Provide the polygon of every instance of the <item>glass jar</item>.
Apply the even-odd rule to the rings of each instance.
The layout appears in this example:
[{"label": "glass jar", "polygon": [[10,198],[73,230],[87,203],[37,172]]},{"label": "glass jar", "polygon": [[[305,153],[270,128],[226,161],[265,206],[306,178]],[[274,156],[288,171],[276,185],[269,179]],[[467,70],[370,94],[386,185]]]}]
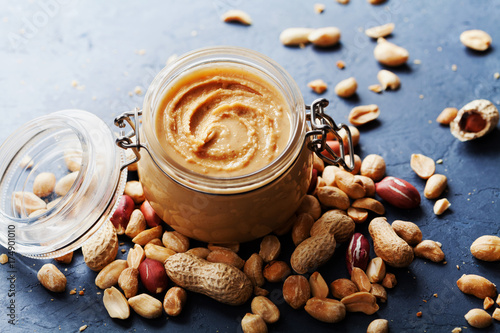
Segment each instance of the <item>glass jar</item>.
[{"label": "glass jar", "polygon": [[[141,145],[147,148],[149,154],[142,153],[138,165],[139,176],[147,198],[158,215],[176,230],[188,236],[202,241],[219,243],[248,241],[262,236],[283,225],[297,209],[306,193],[310,183],[313,157],[306,143],[306,116],[304,102],[299,89],[294,81],[275,61],[251,50],[233,47],[216,47],[194,51],[180,58],[174,63],[164,68],[155,78],[147,91],[143,107],[140,137]],[[290,134],[287,146],[275,160],[260,170],[243,176],[224,178],[213,177],[193,172],[175,162],[161,146],[155,130],[155,121],[162,98],[175,81],[184,75],[203,68],[229,65],[252,72],[275,87],[282,93],[291,112],[290,119]]]},{"label": "glass jar", "polygon": [[[0,244],[9,251],[36,258],[58,257],[77,249],[96,233],[112,215],[123,193],[127,176],[126,166],[138,160],[138,172],[147,199],[159,216],[176,230],[195,239],[213,243],[242,242],[258,238],[284,225],[294,213],[306,194],[311,182],[313,151],[329,162],[345,164],[343,142],[337,131],[343,128],[348,133],[351,158],[353,152],[349,129],[345,124],[337,126],[323,110],[329,104],[325,99],[315,100],[310,107],[305,105],[296,83],[276,62],[254,51],[233,47],[214,47],[191,52],[160,71],[150,86],[144,100],[143,111],[127,112],[115,119],[115,125],[124,128],[127,121],[134,130],[116,139],[109,127],[95,115],[81,110],[64,110],[34,119],[13,133],[0,148]],[[278,157],[262,169],[242,176],[219,178],[196,173],[178,164],[168,155],[160,144],[155,131],[155,117],[163,95],[180,76],[202,68],[228,65],[249,71],[274,87],[282,94],[290,110],[290,135],[287,145]],[[69,175],[73,177],[64,193],[53,192],[40,200],[32,193],[35,177],[44,172],[52,172],[57,180]],[[326,144],[327,133],[331,133],[339,139],[341,158]],[[132,149],[138,159],[126,159],[125,149]],[[325,149],[331,154],[330,158],[321,154]],[[143,115],[141,126],[138,120],[139,114]],[[310,120],[310,132],[306,120]],[[43,208],[34,212],[34,207]],[[134,116],[135,124],[130,120]]]},{"label": "glass jar", "polygon": [[[98,230],[113,212],[123,192],[126,180],[126,169],[122,172],[119,166],[125,162],[125,152],[116,146],[114,135],[108,126],[96,116],[88,112],[80,110],[64,110],[34,119],[23,126],[11,135],[0,148],[0,244],[10,252],[16,252],[29,257],[46,258],[57,257],[77,249]],[[33,192],[34,179],[42,172],[50,172],[59,180],[73,172],[72,184],[67,192],[60,196],[54,193],[44,198],[41,202],[47,204],[46,209],[30,214],[36,205],[30,205],[30,196]]]}]

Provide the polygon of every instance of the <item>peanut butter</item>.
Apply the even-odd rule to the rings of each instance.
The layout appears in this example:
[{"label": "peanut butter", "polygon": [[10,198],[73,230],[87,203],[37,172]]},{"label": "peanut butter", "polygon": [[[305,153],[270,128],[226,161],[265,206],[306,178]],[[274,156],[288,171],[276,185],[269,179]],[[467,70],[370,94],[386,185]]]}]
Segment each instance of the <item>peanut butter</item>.
[{"label": "peanut butter", "polygon": [[241,66],[224,65],[216,67],[208,66],[185,74],[172,83],[171,87],[163,97],[157,109],[155,124],[155,129],[158,140],[169,156],[182,166],[198,173],[216,177],[231,177],[245,175],[261,169],[277,158],[286,146],[290,136],[290,111],[282,93],[267,80]]}]

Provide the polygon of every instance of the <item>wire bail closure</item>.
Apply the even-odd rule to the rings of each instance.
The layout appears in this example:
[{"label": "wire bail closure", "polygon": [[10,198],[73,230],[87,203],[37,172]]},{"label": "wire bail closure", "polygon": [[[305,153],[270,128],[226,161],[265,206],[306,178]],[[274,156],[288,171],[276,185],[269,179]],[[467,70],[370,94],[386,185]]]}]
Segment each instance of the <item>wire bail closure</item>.
[{"label": "wire bail closure", "polygon": [[[306,133],[306,138],[310,137],[307,147],[325,162],[332,164],[339,165],[350,171],[354,171],[354,153],[351,133],[347,125],[343,124],[337,125],[333,119],[324,112],[326,107],[330,104],[328,100],[323,98],[313,101],[312,106],[306,105],[306,110],[310,111],[306,115],[306,120],[310,122],[311,130]],[[120,131],[120,135],[116,140],[116,144],[123,149],[132,149],[135,155],[134,159],[120,166],[120,170],[122,170],[130,165],[139,161],[141,157],[140,150],[144,149],[149,153],[148,148],[140,143],[140,127],[138,123],[139,116],[142,116],[142,110],[136,108],[132,111],[128,111],[115,118],[114,123],[118,128],[125,128],[127,122],[132,130],[125,135],[124,129]],[[339,143],[340,151],[339,157],[327,143],[327,137],[328,133],[332,133]],[[342,138],[338,132],[342,129],[346,131],[349,148],[350,166],[346,163],[345,158],[344,143]],[[333,158],[323,155],[325,149]],[[133,116],[134,121],[130,120]]]},{"label": "wire bail closure", "polygon": [[[145,149],[149,153],[148,149],[140,143],[140,127],[138,121],[139,116],[142,116],[142,112],[139,108],[136,108],[132,111],[128,111],[123,113],[119,116],[115,118],[114,123],[116,127],[123,128],[127,127],[126,126],[125,120],[132,129],[129,133],[125,134],[124,130],[120,130],[120,136],[115,140],[117,146],[125,150],[131,148],[135,155],[134,159],[130,161],[126,161],[126,164],[121,165],[120,170],[124,169],[130,165],[139,161],[141,157],[139,152],[141,148]],[[129,118],[134,117],[134,122]],[[135,136],[135,140],[133,139]]]},{"label": "wire bail closure", "polygon": [[[309,149],[324,161],[330,164],[340,165],[341,166],[349,171],[354,171],[354,153],[351,133],[348,126],[341,123],[338,126],[333,119],[324,112],[329,103],[327,99],[321,98],[316,100],[310,105],[312,106],[306,105],[306,110],[311,111],[306,114],[306,120],[310,122],[311,130],[306,133],[306,137],[310,137],[310,140],[307,145]],[[327,143],[327,137],[328,133],[332,133],[339,143],[340,153],[339,157]],[[345,158],[344,141],[338,132],[343,129],[346,131],[349,148],[350,165],[347,165]],[[325,149],[333,158],[324,155]]]}]

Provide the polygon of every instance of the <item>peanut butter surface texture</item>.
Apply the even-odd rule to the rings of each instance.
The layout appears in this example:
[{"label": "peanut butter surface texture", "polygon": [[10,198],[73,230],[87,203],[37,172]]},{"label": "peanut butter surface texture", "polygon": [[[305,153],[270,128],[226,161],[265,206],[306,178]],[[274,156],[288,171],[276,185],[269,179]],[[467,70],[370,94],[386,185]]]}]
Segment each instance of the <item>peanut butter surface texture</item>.
[{"label": "peanut butter surface texture", "polygon": [[155,131],[160,143],[168,155],[183,167],[201,174],[216,177],[231,177],[245,175],[261,169],[275,160],[286,147],[290,134],[290,110],[281,92],[263,77],[245,69],[233,66],[212,66],[194,70],[183,75],[171,84],[156,112]]}]

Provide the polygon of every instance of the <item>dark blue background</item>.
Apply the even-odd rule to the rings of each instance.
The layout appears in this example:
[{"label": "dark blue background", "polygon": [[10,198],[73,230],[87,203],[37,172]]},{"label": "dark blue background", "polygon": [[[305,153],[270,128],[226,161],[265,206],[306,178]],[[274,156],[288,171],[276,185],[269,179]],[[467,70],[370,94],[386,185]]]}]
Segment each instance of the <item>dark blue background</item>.
[{"label": "dark blue background", "polygon": [[[498,128],[486,138],[462,144],[449,133],[449,129],[436,123],[435,119],[444,107],[460,107],[475,99],[484,98],[500,105],[500,81],[493,78],[494,72],[500,72],[499,42],[500,1],[390,1],[375,7],[362,0],[355,0],[344,6],[332,0],[321,0],[326,6],[324,14],[315,14],[313,6],[318,0],[244,1],[240,0],[154,1],[86,1],[56,0],[1,1],[0,8],[0,143],[14,130],[32,118],[62,109],[77,108],[96,113],[110,125],[117,114],[142,105],[143,96],[127,95],[138,85],[145,92],[149,84],[171,55],[184,53],[204,46],[231,45],[247,47],[271,56],[295,78],[307,104],[318,97],[307,88],[307,82],[321,77],[331,87],[323,96],[332,101],[328,111],[338,122],[346,122],[349,111],[355,105],[376,103],[382,112],[377,123],[361,128],[361,140],[357,153],[362,157],[372,153],[383,155],[387,163],[387,174],[409,180],[422,193],[425,184],[409,167],[411,153],[422,153],[436,160],[443,159],[436,169],[448,177],[449,187],[445,195],[453,206],[439,218],[432,213],[433,201],[423,199],[420,209],[405,211],[386,206],[388,220],[409,220],[419,224],[425,238],[442,242],[447,265],[416,259],[408,269],[394,270],[399,282],[395,289],[388,291],[389,299],[375,315],[349,314],[343,322],[333,325],[317,322],[302,310],[294,311],[282,299],[280,285],[267,284],[271,299],[279,306],[283,317],[269,329],[276,332],[330,330],[342,332],[363,332],[374,318],[388,318],[392,332],[450,332],[454,327],[467,325],[463,316],[469,309],[482,306],[481,300],[463,294],[456,288],[456,280],[464,273],[480,274],[500,285],[499,264],[479,262],[471,256],[469,248],[474,239],[485,234],[499,235],[500,153],[500,133]],[[93,282],[96,274],[85,266],[81,253],[77,252],[72,264],[67,266],[68,290],[85,288],[85,296],[50,293],[39,284],[35,274],[44,262],[16,256],[16,300],[17,323],[15,328],[7,323],[7,266],[0,267],[0,331],[5,332],[74,332],[84,324],[90,325],[86,333],[108,329],[139,332],[146,330],[235,332],[250,306],[228,307],[199,295],[189,294],[187,307],[178,318],[146,320],[133,313],[127,321],[110,320],[102,304],[102,298]],[[408,64],[395,70],[403,82],[399,91],[374,94],[366,88],[377,82],[376,75],[381,66],[372,58],[375,42],[364,35],[363,29],[394,21],[396,28],[389,40],[408,49],[411,55]],[[340,46],[325,50],[309,46],[304,49],[283,47],[277,38],[283,29],[291,27],[321,27],[334,25],[342,30]],[[483,29],[493,37],[493,47],[483,54],[467,50],[459,41],[460,32],[474,28]],[[347,274],[344,264],[345,245],[337,249],[335,256],[321,271],[328,283]],[[335,83],[350,76],[356,77],[359,86],[357,96],[343,101],[333,94]],[[248,27],[220,22],[220,15],[232,8],[245,10],[253,19],[253,25]],[[258,241],[244,246],[241,255],[245,259],[258,249]],[[285,259],[292,249],[289,237],[283,237]],[[335,65],[337,60],[343,60],[347,67],[340,71]],[[130,243],[124,238],[121,248],[128,249]],[[500,323],[496,323],[484,332],[493,332]],[[80,89],[71,86],[73,79],[78,82]],[[420,319],[415,316],[419,310],[424,314]],[[366,233],[366,224],[358,229]],[[458,71],[450,70],[455,63]]]}]

